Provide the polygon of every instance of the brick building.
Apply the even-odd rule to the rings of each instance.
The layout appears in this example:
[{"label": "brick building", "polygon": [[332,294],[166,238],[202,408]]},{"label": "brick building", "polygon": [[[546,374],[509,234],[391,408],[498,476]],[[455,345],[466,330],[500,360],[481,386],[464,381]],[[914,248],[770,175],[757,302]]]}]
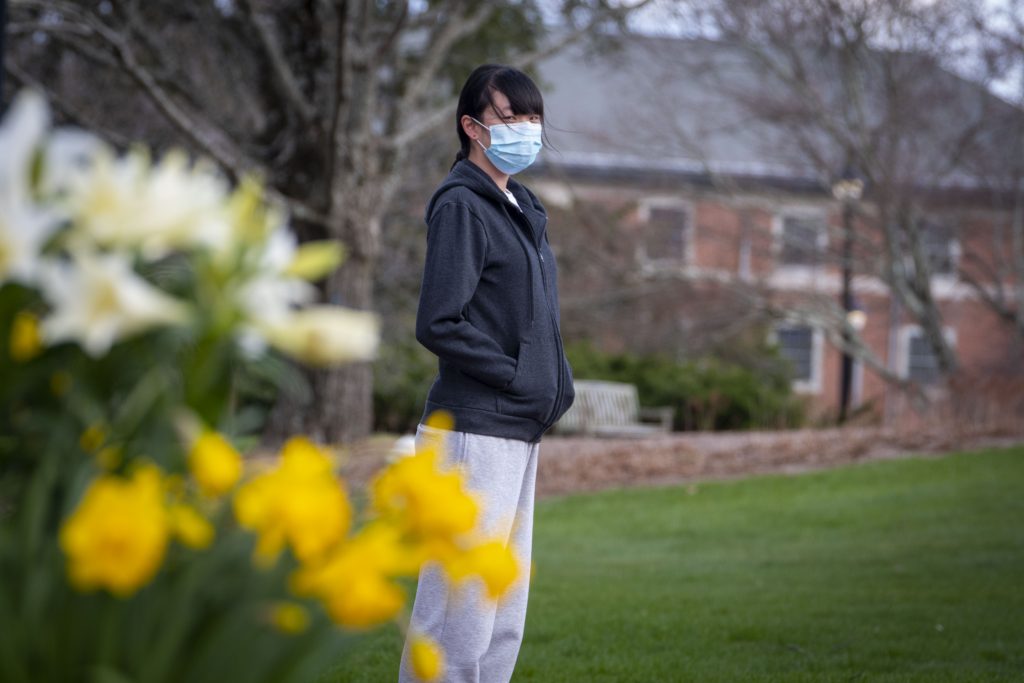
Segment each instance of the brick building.
[{"label": "brick building", "polygon": [[[972,149],[985,164],[970,164],[966,153],[942,175],[912,168],[914,190],[901,195],[899,207],[913,206],[912,244],[894,246],[881,225],[895,204],[878,198],[890,189],[867,186],[862,196],[838,195],[840,180],[862,182],[843,165],[849,155],[822,138],[812,151],[790,139],[794,131],[782,122],[753,118],[736,98],[772,84],[731,48],[704,41],[636,37],[604,55],[572,48],[541,64],[539,71],[545,93],[547,132],[552,144],[529,180],[553,213],[549,236],[560,258],[566,337],[592,337],[607,349],[660,350],[684,357],[727,344],[744,327],[766,322],[767,333],[794,364],[793,389],[807,396],[815,414],[835,415],[840,403],[843,355],[837,344],[852,333],[873,358],[853,361],[848,393],[851,407],[891,417],[902,413],[917,386],[927,395],[948,394],[950,386],[988,387],[1021,401],[1024,349],[1011,316],[1000,317],[982,294],[1003,296],[1019,283],[1020,271],[989,273],[1005,254],[1024,247],[1012,243],[1012,224],[1020,218],[1019,193],[993,189],[991,167],[1002,182],[1011,176],[1020,188],[1019,162],[1023,160],[1021,112],[979,88],[941,72],[955,98],[943,96],[936,125],[927,127],[927,154],[914,158],[922,170],[934,167],[960,130],[950,120],[986,129]],[[918,298],[893,296],[894,268],[913,268],[915,256],[927,260],[924,313],[915,309]],[[944,374],[941,351],[925,331],[939,325],[956,370]],[[844,262],[850,265],[852,300],[842,300]],[[1004,307],[1017,311],[1013,298]],[[703,75],[714,70],[717,82]]]}]

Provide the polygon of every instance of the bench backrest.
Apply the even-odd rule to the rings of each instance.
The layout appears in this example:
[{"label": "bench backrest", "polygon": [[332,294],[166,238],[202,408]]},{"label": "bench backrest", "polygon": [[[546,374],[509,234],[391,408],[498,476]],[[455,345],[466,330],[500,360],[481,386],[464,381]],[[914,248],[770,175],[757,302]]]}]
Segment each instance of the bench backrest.
[{"label": "bench backrest", "polygon": [[591,425],[629,425],[638,422],[639,402],[637,389],[633,384],[598,380],[575,380],[574,387],[576,396],[573,404],[559,422],[559,430],[564,431],[586,431]]}]

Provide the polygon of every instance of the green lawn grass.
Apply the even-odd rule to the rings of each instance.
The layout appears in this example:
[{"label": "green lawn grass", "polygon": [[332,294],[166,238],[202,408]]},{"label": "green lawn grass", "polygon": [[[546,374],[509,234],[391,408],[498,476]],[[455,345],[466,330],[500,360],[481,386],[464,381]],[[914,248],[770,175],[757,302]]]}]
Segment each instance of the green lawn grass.
[{"label": "green lawn grass", "polygon": [[[532,583],[525,639],[513,681],[559,682],[866,681],[1024,681],[1024,447],[1001,450],[860,464],[795,476],[766,476],[669,488],[622,490],[539,501],[536,509],[534,551],[537,572]],[[402,638],[394,626],[364,638],[323,681],[333,683],[373,683],[396,680]]]}]

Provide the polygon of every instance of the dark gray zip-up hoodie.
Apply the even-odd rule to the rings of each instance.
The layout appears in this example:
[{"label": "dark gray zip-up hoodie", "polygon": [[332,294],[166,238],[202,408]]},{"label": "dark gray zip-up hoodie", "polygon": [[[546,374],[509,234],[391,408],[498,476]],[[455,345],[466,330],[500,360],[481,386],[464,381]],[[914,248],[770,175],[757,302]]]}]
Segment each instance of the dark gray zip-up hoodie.
[{"label": "dark gray zip-up hoodie", "polygon": [[537,442],[574,401],[573,376],[561,340],[556,264],[546,236],[547,215],[541,203],[527,188],[510,178],[507,185],[521,208],[517,209],[485,172],[467,159],[458,162],[430,200],[426,211],[427,251],[416,321],[416,339],[439,358],[439,372],[429,392],[422,419],[439,408],[454,414],[455,430]]}]

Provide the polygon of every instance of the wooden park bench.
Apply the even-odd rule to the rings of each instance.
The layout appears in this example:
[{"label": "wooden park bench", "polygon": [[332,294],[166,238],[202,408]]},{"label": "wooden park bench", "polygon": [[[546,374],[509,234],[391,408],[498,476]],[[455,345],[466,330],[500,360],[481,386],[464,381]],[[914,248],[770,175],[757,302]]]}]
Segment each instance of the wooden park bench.
[{"label": "wooden park bench", "polygon": [[672,432],[673,407],[648,408],[639,406],[637,387],[627,383],[592,380],[576,380],[574,384],[575,398],[573,404],[556,425],[555,431],[560,434],[581,434],[595,436],[621,437],[644,436]]}]

